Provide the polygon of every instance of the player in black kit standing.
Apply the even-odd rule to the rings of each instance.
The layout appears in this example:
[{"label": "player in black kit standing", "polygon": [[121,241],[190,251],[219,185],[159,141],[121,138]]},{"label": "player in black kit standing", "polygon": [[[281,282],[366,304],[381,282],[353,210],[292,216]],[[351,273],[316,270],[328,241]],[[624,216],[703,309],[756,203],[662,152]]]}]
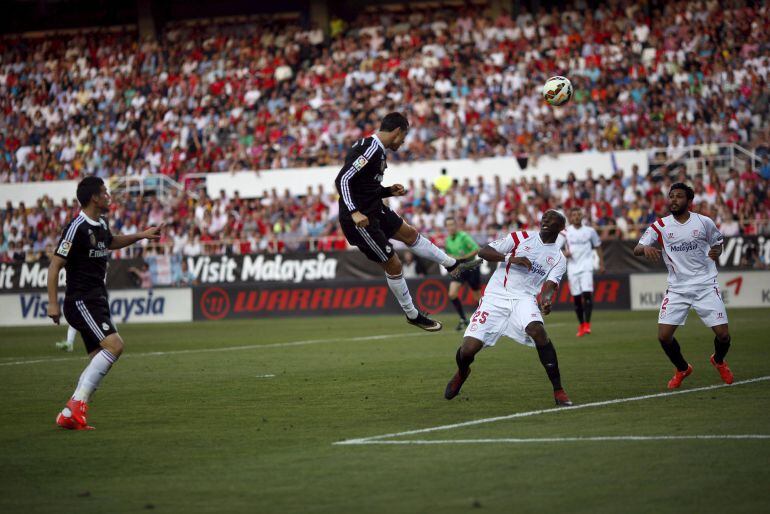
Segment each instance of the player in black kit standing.
[{"label": "player in black kit standing", "polygon": [[152,227],[142,232],[130,235],[112,235],[106,221],[101,215],[109,210],[110,196],[101,178],[90,176],[85,178],[78,184],[77,197],[82,209],[78,216],[65,227],[49,268],[48,277],[48,316],[58,325],[62,314],[58,302],[58,279],[60,268],[65,267],[67,282],[63,310],[67,322],[81,334],[91,360],[81,375],[76,390],[56,419],[56,424],[63,428],[75,430],[89,430],[94,428],[87,424],[87,410],[91,395],[123,351],[123,342],[111,319],[105,280],[107,264],[111,250],[123,248],[143,239],[159,239],[160,227]]},{"label": "player in black kit standing", "polygon": [[336,179],[336,186],[340,196],[339,205],[339,218],[341,227],[349,243],[356,246],[371,260],[380,264],[385,272],[388,285],[406,314],[408,323],[428,331],[439,331],[442,327],[441,323],[429,318],[415,308],[402,272],[402,265],[388,240],[395,239],[408,245],[413,253],[443,266],[455,277],[464,271],[478,267],[482,260],[457,261],[420,234],[397,214],[382,203],[383,198],[406,195],[406,189],[400,183],[385,188],[381,184],[387,166],[385,149],[396,151],[403,143],[410,127],[406,118],[402,113],[393,112],[386,115],[381,122],[380,129],[372,136],[357,140],[348,152],[345,162]]}]

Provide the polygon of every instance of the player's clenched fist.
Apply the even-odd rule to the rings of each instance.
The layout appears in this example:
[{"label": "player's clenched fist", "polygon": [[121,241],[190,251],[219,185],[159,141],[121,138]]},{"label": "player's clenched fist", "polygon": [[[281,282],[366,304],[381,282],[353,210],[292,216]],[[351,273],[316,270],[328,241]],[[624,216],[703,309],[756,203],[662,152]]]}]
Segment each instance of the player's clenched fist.
[{"label": "player's clenched fist", "polygon": [[49,303],[47,311],[48,311],[47,316],[52,319],[55,324],[60,324],[60,316],[61,318],[60,306],[56,303]]},{"label": "player's clenched fist", "polygon": [[357,227],[364,228],[368,226],[369,220],[367,216],[357,211],[350,213],[353,221]]},{"label": "player's clenched fist", "polygon": [[650,246],[643,246],[643,254],[645,258],[651,262],[656,262],[660,261],[661,250]]}]

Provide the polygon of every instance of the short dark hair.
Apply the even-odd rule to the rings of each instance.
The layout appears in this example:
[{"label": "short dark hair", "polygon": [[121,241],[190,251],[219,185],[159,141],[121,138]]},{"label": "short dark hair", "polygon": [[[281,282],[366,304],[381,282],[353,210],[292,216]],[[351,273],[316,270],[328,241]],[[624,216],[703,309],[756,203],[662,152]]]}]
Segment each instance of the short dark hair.
[{"label": "short dark hair", "polygon": [[103,178],[92,175],[86,177],[78,184],[76,196],[82,207],[86,207],[89,203],[92,197],[100,192],[101,188],[104,184]]},{"label": "short dark hair", "polygon": [[689,186],[681,182],[673,184],[670,189],[669,193],[674,190],[681,190],[685,191],[686,197],[688,201],[694,200],[694,190]]},{"label": "short dark hair", "polygon": [[384,117],[381,121],[380,130],[385,132],[389,132],[396,129],[396,128],[400,128],[405,131],[409,128],[409,123],[406,117],[402,114],[398,112],[391,112]]}]

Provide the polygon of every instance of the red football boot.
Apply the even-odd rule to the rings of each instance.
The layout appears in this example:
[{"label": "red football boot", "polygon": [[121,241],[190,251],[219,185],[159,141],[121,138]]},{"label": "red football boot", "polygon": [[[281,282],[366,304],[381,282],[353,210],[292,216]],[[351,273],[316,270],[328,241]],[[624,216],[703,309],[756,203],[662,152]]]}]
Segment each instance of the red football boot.
[{"label": "red football boot", "polygon": [[734,380],[733,374],[725,361],[720,364],[715,361],[713,353],[710,358],[710,362],[716,369],[718,371],[723,382],[727,384],[732,384]]},{"label": "red football boot", "polygon": [[554,396],[555,402],[557,406],[572,406],[573,404],[563,389],[558,389],[560,390],[554,391]]},{"label": "red football boot", "polygon": [[675,374],[668,383],[668,389],[675,389],[679,387],[684,379],[692,373],[693,368],[689,363],[687,370],[683,371],[676,370]]}]

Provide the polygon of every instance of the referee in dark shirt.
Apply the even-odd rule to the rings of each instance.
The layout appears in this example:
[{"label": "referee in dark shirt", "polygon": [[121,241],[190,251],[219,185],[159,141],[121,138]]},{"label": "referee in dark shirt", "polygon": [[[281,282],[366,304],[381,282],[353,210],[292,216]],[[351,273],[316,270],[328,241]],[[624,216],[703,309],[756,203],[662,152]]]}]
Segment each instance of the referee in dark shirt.
[{"label": "referee in dark shirt", "polygon": [[110,196],[101,178],[90,176],[85,178],[78,184],[77,197],[82,209],[78,216],[65,226],[48,270],[48,315],[57,325],[62,317],[58,299],[58,280],[60,269],[65,268],[67,283],[63,307],[66,321],[80,333],[91,360],[81,375],[73,395],[56,419],[56,424],[63,428],[77,430],[90,430],[86,417],[91,396],[122,352],[123,342],[110,316],[108,297],[105,280],[110,251],[125,247],[143,239],[155,240],[159,238],[160,227],[152,227],[142,232],[130,235],[113,235],[102,215],[109,210]]},{"label": "referee in dark shirt", "polygon": [[372,136],[357,140],[348,151],[344,164],[335,181],[339,196],[339,218],[341,227],[349,243],[357,247],[371,260],[378,263],[383,269],[389,286],[405,313],[409,323],[428,331],[439,331],[442,327],[441,323],[429,318],[415,308],[402,272],[402,265],[390,242],[391,238],[407,244],[414,254],[442,265],[454,276],[480,265],[481,260],[457,261],[424,237],[382,202],[385,197],[406,195],[406,190],[400,183],[384,188],[382,182],[387,165],[386,149],[397,151],[404,141],[409,131],[409,123],[405,116],[395,111],[386,115],[381,122],[380,129]]}]

